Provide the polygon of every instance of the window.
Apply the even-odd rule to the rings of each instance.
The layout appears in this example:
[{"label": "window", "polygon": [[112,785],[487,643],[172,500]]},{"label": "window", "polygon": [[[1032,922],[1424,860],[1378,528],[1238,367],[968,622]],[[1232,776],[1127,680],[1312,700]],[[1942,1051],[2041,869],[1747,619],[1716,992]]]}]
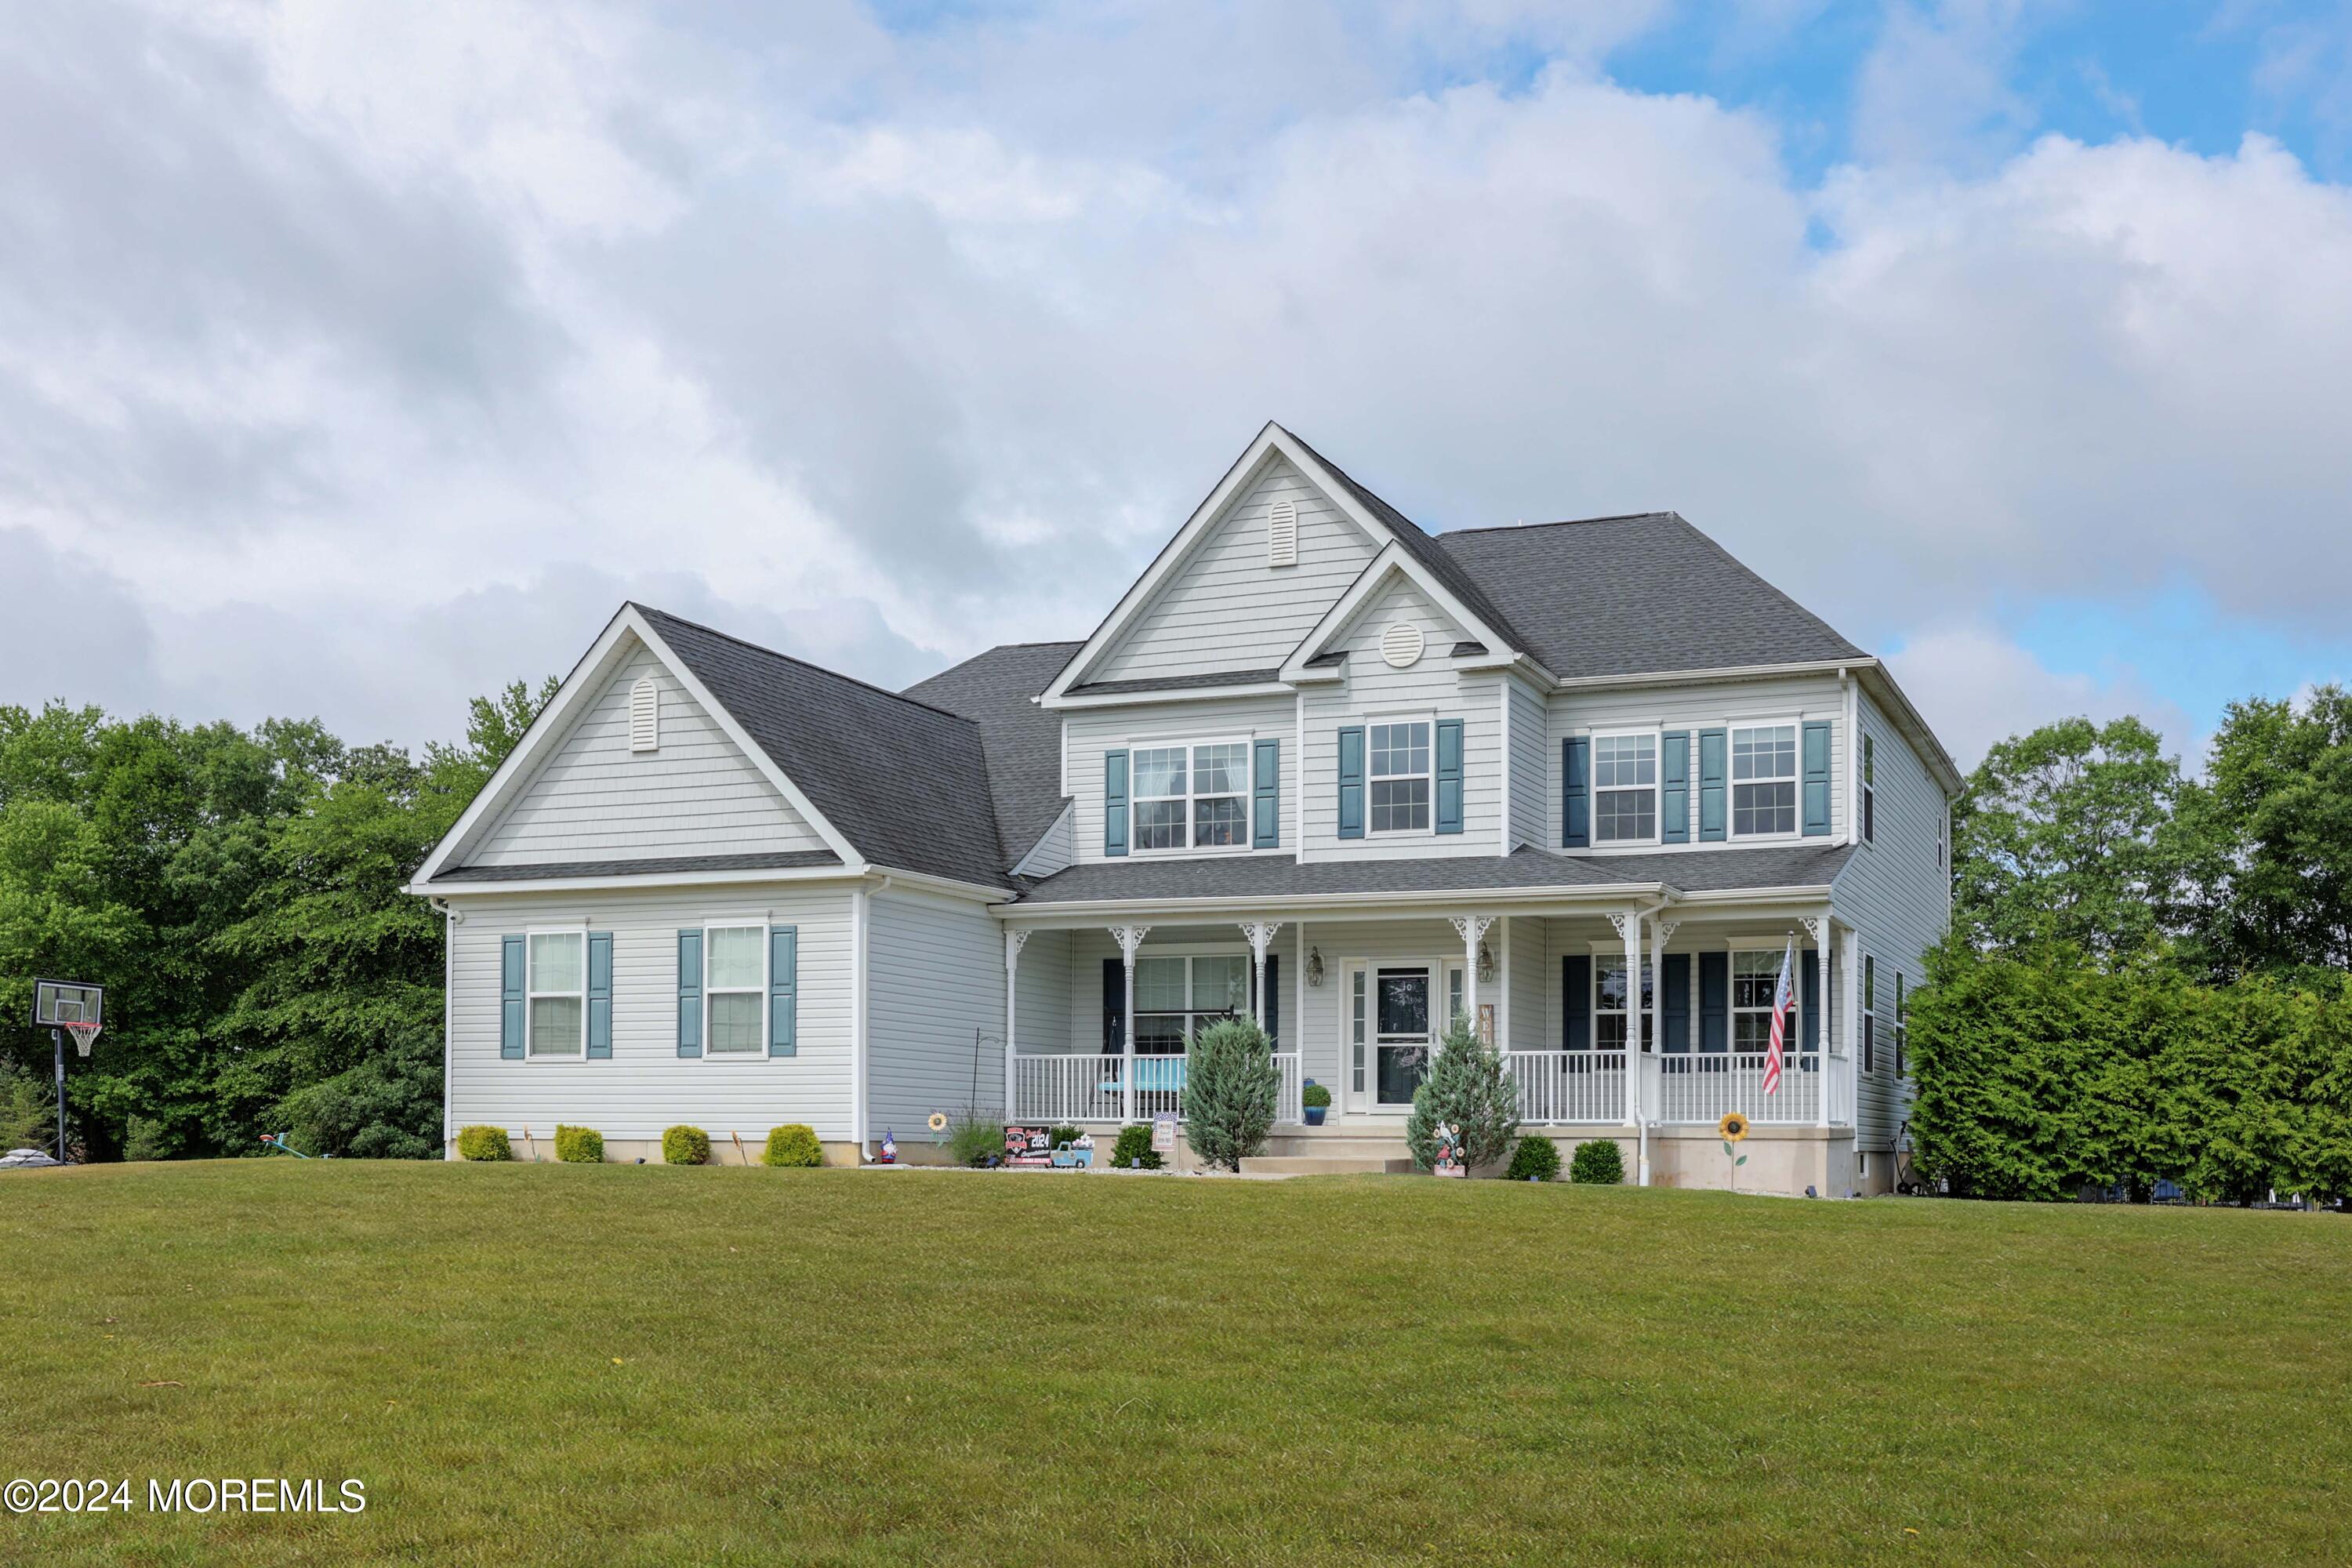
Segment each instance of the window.
[{"label": "window", "polygon": [[[1770,1049],[1770,1023],[1781,967],[1787,956],[1786,949],[1737,951],[1731,955],[1733,1049],[1737,1053],[1764,1054]],[[1794,1051],[1803,1047],[1799,1023],[1793,1019],[1784,1026],[1784,1050]],[[1801,994],[1801,978],[1792,971],[1790,981],[1791,1002]]]},{"label": "window", "polygon": [[1139,851],[1246,847],[1247,844],[1247,803],[1251,782],[1250,743],[1238,741],[1135,749],[1132,753],[1135,847]]},{"label": "window", "polygon": [[767,957],[768,933],[764,925],[708,928],[705,934],[706,1054],[709,1056],[740,1056],[766,1053]]},{"label": "window", "polygon": [[1362,967],[1351,970],[1350,1024],[1350,1066],[1351,1093],[1359,1097],[1366,1093],[1368,1043],[1368,974]]},{"label": "window", "polygon": [[1903,1078],[1906,1068],[1906,1050],[1907,1043],[1907,1000],[1904,975],[1899,971],[1895,977],[1895,1005],[1893,1030],[1893,1075],[1898,1079]]},{"label": "window", "polygon": [[[1601,1050],[1625,1050],[1629,1035],[1626,963],[1621,952],[1617,957],[1597,956],[1594,963],[1594,994],[1595,1046]],[[1641,973],[1642,1050],[1652,1049],[1654,1039],[1655,999],[1652,963],[1645,959]]]},{"label": "window", "polygon": [[1865,735],[1863,740],[1862,759],[1862,837],[1864,843],[1874,844],[1874,738]]},{"label": "window", "polygon": [[1591,740],[1594,841],[1647,841],[1657,837],[1657,736],[1644,735],[1598,735]]},{"label": "window", "polygon": [[1428,721],[1375,723],[1368,727],[1370,781],[1370,831],[1374,834],[1426,831],[1430,828],[1431,796],[1432,725]]},{"label": "window", "polygon": [[1861,1071],[1866,1075],[1874,1072],[1874,957],[1865,954],[1862,961],[1861,1007],[1859,1051]]},{"label": "window", "polygon": [[1733,793],[1732,837],[1795,834],[1797,830],[1797,728],[1791,724],[1732,730]]},{"label": "window", "polygon": [[585,1057],[585,931],[530,934],[528,941],[528,1057]]},{"label": "window", "polygon": [[1139,956],[1135,969],[1136,1049],[1139,1055],[1182,1055],[1188,1039],[1202,1027],[1247,1010],[1252,963],[1245,955]]}]

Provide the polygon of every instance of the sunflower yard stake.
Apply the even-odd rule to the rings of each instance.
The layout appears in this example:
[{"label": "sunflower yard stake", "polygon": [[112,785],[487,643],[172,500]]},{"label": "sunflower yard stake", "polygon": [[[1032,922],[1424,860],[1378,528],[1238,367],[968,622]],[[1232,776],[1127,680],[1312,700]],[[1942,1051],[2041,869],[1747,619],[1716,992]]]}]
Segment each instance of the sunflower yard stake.
[{"label": "sunflower yard stake", "polygon": [[1749,1131],[1748,1120],[1738,1111],[1726,1113],[1717,1126],[1727,1157],[1731,1160],[1730,1190],[1737,1193],[1737,1170],[1747,1163],[1748,1155],[1736,1153],[1735,1145],[1744,1141]]}]

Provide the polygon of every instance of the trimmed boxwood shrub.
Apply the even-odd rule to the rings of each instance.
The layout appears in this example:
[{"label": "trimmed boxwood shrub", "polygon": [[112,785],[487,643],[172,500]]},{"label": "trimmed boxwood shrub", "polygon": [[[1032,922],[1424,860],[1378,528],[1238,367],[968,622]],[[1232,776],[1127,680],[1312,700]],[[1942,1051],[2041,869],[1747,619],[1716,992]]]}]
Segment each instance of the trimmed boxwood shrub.
[{"label": "trimmed boxwood shrub", "polygon": [[459,1129],[457,1148],[460,1158],[468,1161],[499,1162],[512,1161],[513,1155],[507,1131],[502,1128],[481,1125],[472,1125]]},{"label": "trimmed boxwood shrub", "polygon": [[1574,1152],[1570,1167],[1570,1178],[1572,1183],[1589,1184],[1621,1184],[1624,1177],[1622,1154],[1618,1143],[1609,1140],[1596,1140],[1580,1143]]},{"label": "trimmed boxwood shrub", "polygon": [[819,1140],[812,1128],[804,1124],[788,1124],[773,1128],[768,1136],[763,1163],[772,1168],[806,1168],[823,1165],[823,1153]]},{"label": "trimmed boxwood shrub", "polygon": [[600,1132],[593,1129],[560,1124],[556,1127],[554,1142],[558,1160],[566,1163],[601,1163],[604,1157],[604,1141]]},{"label": "trimmed boxwood shrub", "polygon": [[710,1142],[707,1132],[697,1127],[681,1125],[669,1128],[663,1133],[662,1145],[664,1163],[675,1165],[700,1165],[709,1163]]},{"label": "trimmed boxwood shrub", "polygon": [[1520,1139],[1515,1148],[1506,1173],[1508,1180],[1552,1182],[1559,1178],[1561,1162],[1556,1143],[1548,1136],[1527,1136]]},{"label": "trimmed boxwood shrub", "polygon": [[1328,1109],[1332,1103],[1331,1090],[1319,1082],[1309,1081],[1303,1086],[1301,1100],[1302,1107],[1306,1109]]},{"label": "trimmed boxwood shrub", "polygon": [[1162,1166],[1161,1157],[1151,1146],[1152,1128],[1146,1124],[1129,1124],[1120,1128],[1112,1152],[1110,1164],[1117,1169],[1131,1169],[1139,1160],[1143,1170],[1160,1170]]}]

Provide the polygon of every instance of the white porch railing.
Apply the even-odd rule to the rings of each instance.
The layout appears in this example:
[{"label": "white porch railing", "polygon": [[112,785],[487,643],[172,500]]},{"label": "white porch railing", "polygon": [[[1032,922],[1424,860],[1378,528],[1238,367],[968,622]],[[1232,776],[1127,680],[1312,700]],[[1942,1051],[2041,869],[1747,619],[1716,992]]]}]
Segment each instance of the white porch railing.
[{"label": "white porch railing", "polygon": [[1762,1091],[1765,1054],[1665,1054],[1658,1057],[1660,1098],[1657,1120],[1670,1123],[1711,1123],[1737,1110],[1753,1123],[1810,1124],[1819,1121],[1822,1084],[1819,1052],[1786,1053],[1778,1091],[1769,1096]]},{"label": "white porch railing", "polygon": [[1505,1063],[1518,1087],[1519,1119],[1526,1123],[1623,1122],[1626,1104],[1624,1050],[1508,1052]]},{"label": "white porch railing", "polygon": [[[1179,1056],[1139,1055],[1135,1058],[1134,1092],[1131,1108],[1126,1091],[1127,1058],[1119,1055],[1042,1054],[1015,1056],[1011,1120],[1023,1123],[1149,1121],[1162,1113],[1180,1114],[1185,1058]],[[1297,1053],[1280,1053],[1271,1058],[1280,1075],[1276,1116],[1279,1122],[1297,1123],[1302,1121],[1303,1063]]]}]

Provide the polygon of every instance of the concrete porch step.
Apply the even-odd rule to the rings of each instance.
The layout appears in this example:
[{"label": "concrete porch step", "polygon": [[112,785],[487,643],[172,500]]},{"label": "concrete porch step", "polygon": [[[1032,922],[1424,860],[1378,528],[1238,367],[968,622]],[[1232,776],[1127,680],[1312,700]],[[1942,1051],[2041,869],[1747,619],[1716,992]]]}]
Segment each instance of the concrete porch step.
[{"label": "concrete porch step", "polygon": [[1241,1160],[1240,1170],[1243,1174],[1306,1174],[1409,1173],[1416,1167],[1410,1156],[1386,1156],[1377,1153],[1351,1154],[1318,1154],[1260,1155]]},{"label": "concrete porch step", "polygon": [[1277,1133],[1268,1136],[1264,1152],[1267,1156],[1403,1157],[1410,1152],[1402,1137],[1338,1133]]}]

